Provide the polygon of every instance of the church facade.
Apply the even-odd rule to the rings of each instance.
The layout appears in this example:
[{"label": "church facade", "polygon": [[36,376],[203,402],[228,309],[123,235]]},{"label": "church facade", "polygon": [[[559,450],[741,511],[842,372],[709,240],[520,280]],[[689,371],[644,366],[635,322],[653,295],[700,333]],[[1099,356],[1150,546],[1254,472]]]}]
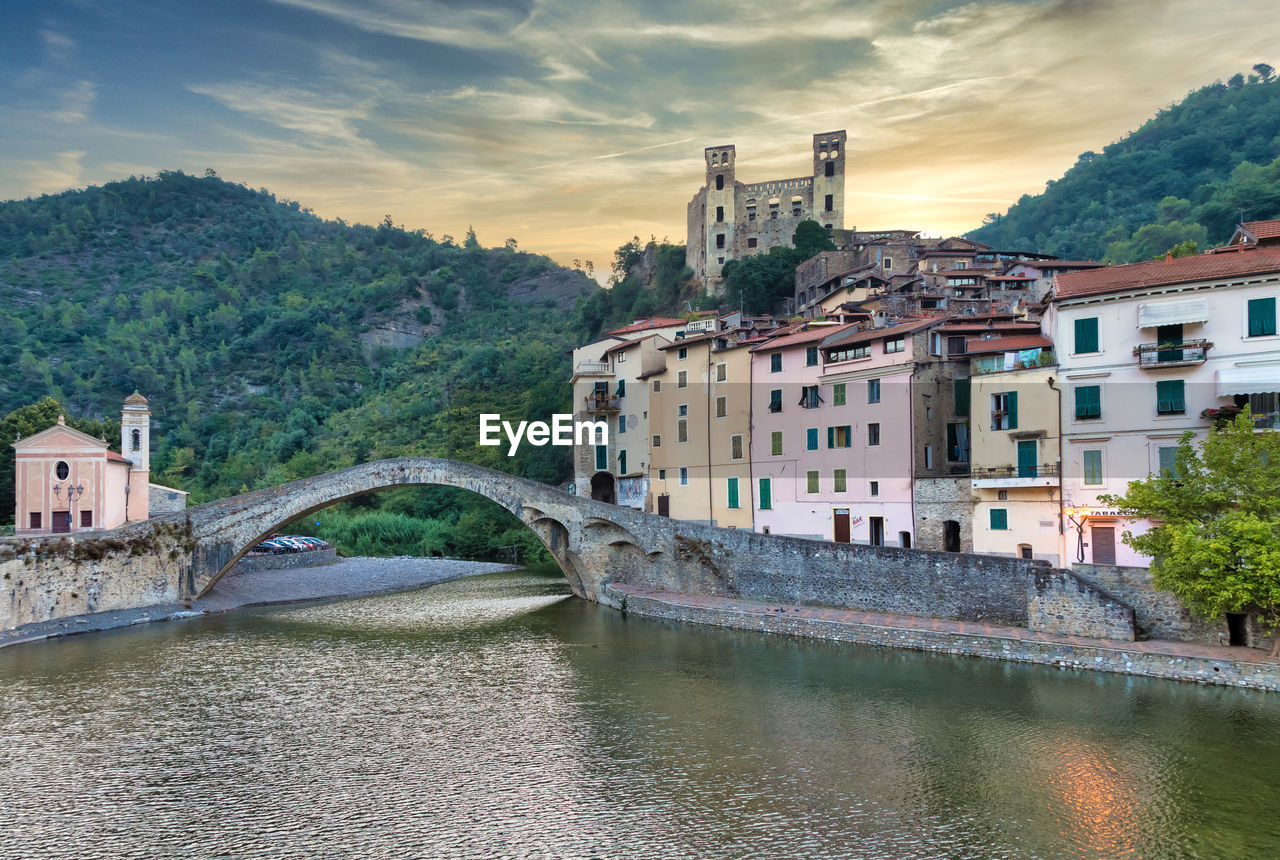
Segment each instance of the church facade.
[{"label": "church facade", "polygon": [[844,228],[844,171],[846,130],[813,135],[812,163],[810,175],[748,184],[736,180],[736,150],[732,144],[705,148],[705,182],[688,205],[686,262],[706,289],[717,295],[722,291],[723,268],[727,261],[765,252],[776,246],[790,246],[795,229],[803,220],[813,220],[835,231]]}]

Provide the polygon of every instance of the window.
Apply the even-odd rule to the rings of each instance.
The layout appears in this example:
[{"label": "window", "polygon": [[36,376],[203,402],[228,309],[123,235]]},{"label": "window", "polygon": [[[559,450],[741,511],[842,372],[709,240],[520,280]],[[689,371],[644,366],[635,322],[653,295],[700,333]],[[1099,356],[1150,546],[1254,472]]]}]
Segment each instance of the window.
[{"label": "window", "polygon": [[131,449],[134,451],[140,451],[141,447],[141,433],[139,429],[135,429],[131,431]]},{"label": "window", "polygon": [[827,360],[830,362],[837,362],[868,357],[870,348],[868,344],[855,347],[848,348],[841,350],[833,350],[828,353]]},{"label": "window", "polygon": [[832,389],[833,397],[833,405],[840,406],[846,405],[846,383],[834,384]]},{"label": "window", "polygon": [[895,338],[884,340],[884,353],[888,354],[901,352],[905,350],[905,338]]},{"label": "window", "polygon": [[818,450],[819,446],[819,439],[818,428],[808,428],[806,431],[806,446],[807,450]]},{"label": "window", "polygon": [[868,492],[870,497],[878,497],[879,493],[879,481],[869,481],[869,488]]},{"label": "window", "polygon": [[815,385],[802,387],[802,396],[799,402],[800,406],[807,409],[818,408],[821,402],[819,391],[819,386]]},{"label": "window", "polygon": [[626,417],[623,415],[618,415],[618,427],[617,431],[620,435],[626,432]]},{"label": "window", "polygon": [[727,507],[731,509],[737,509],[740,507],[739,496],[739,481],[738,477],[729,477],[726,479],[727,487]]},{"label": "window", "polygon": [[29,527],[32,529],[38,529],[42,528],[42,514],[39,512],[31,512],[29,515]]},{"label": "window", "polygon": [[1158,450],[1159,466],[1160,475],[1172,478],[1177,478],[1176,458],[1177,452],[1177,447],[1160,447]]},{"label": "window", "polygon": [[966,354],[967,350],[967,342],[965,336],[947,336],[947,355],[959,355]]},{"label": "window", "polygon": [[1002,501],[1007,501],[1009,497],[1007,489],[1001,489],[997,491],[997,500]]},{"label": "window", "polygon": [[847,471],[844,469],[837,469],[833,471],[833,492],[842,493],[847,491]]},{"label": "window", "polygon": [[1275,335],[1277,331],[1276,297],[1270,297],[1249,300],[1247,304],[1248,320],[1248,336],[1253,337]]},{"label": "window", "polygon": [[806,493],[815,494],[819,492],[819,472],[815,470],[806,471]]},{"label": "window", "polygon": [[686,347],[680,347],[677,351],[677,356],[678,360],[686,360],[687,358],[688,352]]},{"label": "window", "polygon": [[723,382],[727,380],[727,363],[718,363],[716,366],[716,382]]},{"label": "window", "polygon": [[654,434],[652,437],[652,447],[656,448],[661,446],[661,434]]},{"label": "window", "polygon": [[666,468],[662,468],[658,470],[658,479],[664,481],[666,480]]},{"label": "window", "polygon": [[723,395],[715,397],[715,418],[723,418],[727,416],[727,397]]},{"label": "window", "polygon": [[1156,383],[1157,387],[1157,415],[1185,414],[1185,384],[1183,380],[1164,380]]},{"label": "window", "polygon": [[818,346],[810,346],[806,348],[806,366],[812,367],[817,365],[819,360],[818,355]]},{"label": "window", "polygon": [[824,173],[826,177],[833,177],[835,174],[835,164],[831,161],[826,161],[824,168]]},{"label": "window", "polygon": [[1008,530],[1008,524],[1007,509],[999,508],[993,508],[989,510],[990,522],[990,528],[993,530]]},{"label": "window", "polygon": [[679,485],[683,486],[687,486],[689,482],[688,469],[687,467],[679,467],[678,478]]},{"label": "window", "polygon": [[724,176],[721,174],[717,174],[715,178],[715,186],[716,190],[723,190],[724,186]]},{"label": "window", "polygon": [[881,402],[881,380],[877,378],[867,380],[867,400],[868,404]]},{"label": "window", "polygon": [[891,257],[886,257],[882,259],[881,265],[883,270],[891,270],[893,267],[893,261]]},{"label": "window", "polygon": [[688,420],[682,418],[677,421],[677,443],[684,443],[688,442]]},{"label": "window", "polygon": [[93,514],[91,510],[81,510],[81,519],[80,526],[83,528],[91,528],[93,524]]},{"label": "window", "polygon": [[868,423],[868,446],[876,446],[880,444],[880,423]]},{"label": "window", "polygon": [[1085,485],[1097,486],[1103,484],[1102,467],[1102,450],[1083,450],[1083,481]]},{"label": "window", "polygon": [[688,388],[688,370],[680,370],[677,374],[677,389]]},{"label": "window", "polygon": [[625,396],[625,379],[619,379],[618,384],[616,392],[616,396],[620,397]]},{"label": "window", "polygon": [[969,460],[968,439],[968,424],[961,422],[949,422],[947,426],[947,459],[952,462],[964,462]]},{"label": "window", "polygon": [[953,391],[955,407],[955,415],[958,417],[967,417],[970,413],[970,380],[966,378],[964,379],[955,379],[953,383]]},{"label": "window", "polygon": [[601,445],[595,446],[595,467],[597,471],[607,471],[608,466],[607,461],[607,446]]},{"label": "window", "polygon": [[661,380],[657,379],[654,379],[652,385],[652,390],[655,394],[661,392]]},{"label": "window", "polygon": [[716,222],[724,222],[724,206],[716,206]]},{"label": "window", "polygon": [[775,352],[770,355],[770,372],[772,373],[781,372],[782,368],[782,354],[779,352]]},{"label": "window", "polygon": [[621,476],[627,474],[627,452],[624,450],[620,450],[618,454],[618,472]]},{"label": "window", "polygon": [[617,363],[622,363],[626,361],[627,357],[626,352],[622,351],[617,354],[615,359]]},{"label": "window", "polygon": [[824,198],[824,207],[825,211],[830,212],[834,210],[834,195],[828,193]]},{"label": "window", "polygon": [[58,461],[55,466],[55,477],[60,481],[64,481],[68,479],[70,472],[69,465],[64,461]]},{"label": "window", "polygon": [[1017,429],[1017,392],[1005,392],[992,395],[992,430],[1008,430]]},{"label": "window", "polygon": [[719,232],[716,236],[716,248],[721,249],[725,247],[725,234]]},{"label": "window", "polygon": [[773,413],[780,413],[782,410],[782,389],[771,389],[770,394],[769,412]]},{"label": "window", "polygon": [[[749,237],[747,240],[747,248],[756,248],[758,245],[758,239],[755,237]],[[749,220],[754,220],[755,216],[754,210],[749,213]]]},{"label": "window", "polygon": [[679,404],[677,407],[677,417],[687,417],[688,413],[688,404]]},{"label": "window", "polygon": [[772,506],[771,503],[771,479],[767,478],[759,478],[759,506],[761,510],[770,510]]},{"label": "window", "polygon": [[1098,317],[1076,319],[1074,323],[1074,354],[1094,353],[1099,352]]},{"label": "window", "polygon": [[1100,394],[1100,386],[1095,385],[1077,386],[1075,390],[1075,416],[1077,420],[1101,419]]},{"label": "window", "polygon": [[923,453],[924,455],[924,469],[933,469],[933,445],[925,445]]},{"label": "window", "polygon": [[730,436],[731,448],[731,459],[736,460],[741,460],[744,456],[744,437],[740,434],[734,434]]},{"label": "window", "polygon": [[851,447],[851,425],[838,426],[828,427],[828,448],[846,448]]},{"label": "window", "polygon": [[780,456],[783,452],[783,435],[781,431],[773,431],[771,434],[771,454],[774,456]]}]

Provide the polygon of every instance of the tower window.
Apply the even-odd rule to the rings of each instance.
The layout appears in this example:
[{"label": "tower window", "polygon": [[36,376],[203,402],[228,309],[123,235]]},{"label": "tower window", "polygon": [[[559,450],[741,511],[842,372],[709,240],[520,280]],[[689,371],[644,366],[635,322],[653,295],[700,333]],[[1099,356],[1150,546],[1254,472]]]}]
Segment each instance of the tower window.
[{"label": "tower window", "polygon": [[725,234],[721,233],[716,235],[716,248],[725,248]]},{"label": "tower window", "polygon": [[716,222],[724,222],[724,206],[716,206]]},{"label": "tower window", "polygon": [[724,178],[722,174],[717,174],[715,178],[715,184],[716,190],[723,190],[724,186]]},{"label": "tower window", "polygon": [[825,165],[825,176],[829,177],[833,177],[835,174],[834,166],[835,168],[834,162],[827,161]]},{"label": "tower window", "polygon": [[756,237],[750,237],[747,241],[748,248],[756,248],[758,245],[758,241]]},{"label": "tower window", "polygon": [[141,447],[141,432],[137,429],[133,429],[131,435],[131,451],[140,451]]},{"label": "tower window", "polygon": [[832,194],[826,194],[824,200],[825,211],[833,211],[834,207],[834,198]]}]

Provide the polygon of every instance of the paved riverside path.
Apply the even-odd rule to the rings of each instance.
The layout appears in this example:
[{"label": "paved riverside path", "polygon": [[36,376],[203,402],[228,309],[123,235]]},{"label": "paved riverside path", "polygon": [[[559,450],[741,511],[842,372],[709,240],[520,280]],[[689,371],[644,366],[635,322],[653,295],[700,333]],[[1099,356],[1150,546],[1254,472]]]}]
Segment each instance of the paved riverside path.
[{"label": "paved riverside path", "polygon": [[791,605],[745,599],[663,591],[630,585],[612,584],[606,587],[615,595],[624,598],[622,611],[648,617],[866,644],[1112,672],[1280,691],[1280,663],[1258,649],[1161,640],[1122,641],[1034,632],[1024,628],[920,616],[838,608]]}]

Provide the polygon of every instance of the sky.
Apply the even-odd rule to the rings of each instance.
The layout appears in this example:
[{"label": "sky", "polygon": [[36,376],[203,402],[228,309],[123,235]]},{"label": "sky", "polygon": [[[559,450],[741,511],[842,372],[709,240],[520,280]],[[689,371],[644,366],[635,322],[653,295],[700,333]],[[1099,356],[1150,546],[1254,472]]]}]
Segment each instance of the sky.
[{"label": "sky", "polygon": [[807,174],[813,133],[848,129],[845,227],[920,229],[946,235],[963,232],[1064,172],[1082,151],[1101,149],[1191,90],[1264,61],[1280,67],[1280,23],[1271,0],[1115,0],[1026,0],[1019,2],[668,0],[221,0],[215,1],[49,0],[0,7],[0,199],[20,198],[170,169],[221,176],[299,202],[324,217],[375,224],[389,213],[396,224],[460,238],[471,225],[483,245],[498,246],[508,238],[564,263],[591,260],[606,273],[615,248],[635,235],[684,242],[686,204],[704,180],[703,147],[735,143],[738,178],[747,183]]}]

